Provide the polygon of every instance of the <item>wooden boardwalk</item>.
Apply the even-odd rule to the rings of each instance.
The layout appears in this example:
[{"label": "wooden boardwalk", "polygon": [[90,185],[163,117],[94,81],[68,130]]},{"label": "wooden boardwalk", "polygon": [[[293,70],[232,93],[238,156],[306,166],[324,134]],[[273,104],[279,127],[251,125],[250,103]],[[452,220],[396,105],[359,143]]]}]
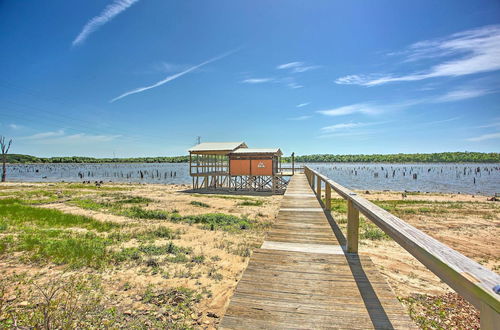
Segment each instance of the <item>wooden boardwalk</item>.
[{"label": "wooden boardwalk", "polygon": [[341,233],[327,217],[309,185],[304,174],[295,174],[290,181],[283,199],[276,223],[269,232],[267,238],[260,249],[255,249],[248,266],[239,282],[220,325],[220,329],[281,329],[285,328],[302,329],[317,329],[321,328],[344,329],[413,329],[415,326],[387,283],[368,256],[344,253],[342,246],[346,243]]}]

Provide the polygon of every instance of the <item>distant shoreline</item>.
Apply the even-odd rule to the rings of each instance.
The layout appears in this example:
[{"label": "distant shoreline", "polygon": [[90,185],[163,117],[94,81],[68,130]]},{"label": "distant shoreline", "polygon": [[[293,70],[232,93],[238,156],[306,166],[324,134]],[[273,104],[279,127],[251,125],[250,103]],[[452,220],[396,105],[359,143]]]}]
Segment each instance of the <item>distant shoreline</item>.
[{"label": "distant shoreline", "polygon": [[[441,153],[389,154],[353,155],[316,154],[310,155],[295,156],[295,163],[396,163],[400,164],[421,163],[425,164],[440,163],[496,163],[500,164],[500,153],[462,152],[445,152]],[[99,158],[74,156],[70,157],[38,157],[29,155],[15,154],[7,154],[7,164],[126,164],[149,163],[189,163],[189,156],[149,157],[125,158]],[[283,163],[291,163],[291,157],[282,157]]]}]

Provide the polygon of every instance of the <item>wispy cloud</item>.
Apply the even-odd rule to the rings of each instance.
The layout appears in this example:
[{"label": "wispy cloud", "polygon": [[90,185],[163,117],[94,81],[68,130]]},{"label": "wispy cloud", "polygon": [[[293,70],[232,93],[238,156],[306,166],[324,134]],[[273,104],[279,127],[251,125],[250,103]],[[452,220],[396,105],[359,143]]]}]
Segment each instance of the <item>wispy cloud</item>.
[{"label": "wispy cloud", "polygon": [[379,114],[383,112],[385,107],[371,104],[367,103],[357,103],[359,104],[354,104],[335,108],[316,111],[319,113],[329,116],[340,116],[354,114],[358,113],[371,115],[375,114]]},{"label": "wispy cloud", "polygon": [[261,77],[259,78],[248,78],[241,81],[241,83],[250,84],[274,83],[284,85],[292,89],[302,88],[304,86],[296,82],[296,80],[292,77],[277,78],[271,77]]},{"label": "wispy cloud", "polygon": [[359,122],[357,123],[341,123],[328,126],[324,127],[321,128],[321,131],[326,132],[335,132],[343,130],[356,128],[363,127],[371,125],[374,125],[371,123],[363,123]]},{"label": "wispy cloud", "polygon": [[428,125],[432,125],[444,123],[458,120],[462,118],[461,116],[456,116],[458,117],[454,117],[446,119],[434,121],[428,122],[424,124]]},{"label": "wispy cloud", "polygon": [[487,89],[464,88],[460,89],[453,90],[441,96],[434,98],[434,102],[438,103],[445,102],[453,102],[468,99],[479,97],[493,92]]},{"label": "wispy cloud", "polygon": [[351,75],[340,77],[334,81],[338,84],[351,84],[367,86],[375,86],[391,82],[414,81],[438,77],[453,77],[485,72],[500,70],[500,25],[492,25],[457,33],[443,39],[422,41],[414,44],[404,51],[396,54],[405,56],[407,61],[418,61],[427,58],[434,58],[455,56],[455,59],[444,61],[435,65],[424,71],[403,75],[387,74]]},{"label": "wispy cloud", "polygon": [[306,120],[312,117],[313,116],[307,115],[302,115],[304,116],[293,117],[288,119],[288,120],[299,121]]},{"label": "wispy cloud", "polygon": [[280,79],[277,80],[277,82],[282,84],[288,87],[289,88],[294,89],[303,88],[304,86],[297,82],[295,78],[290,76],[288,77],[284,77]]},{"label": "wispy cloud", "polygon": [[287,87],[290,87],[288,88],[294,89],[303,88],[304,86],[294,81],[287,83]]},{"label": "wispy cloud", "polygon": [[160,62],[162,63],[155,65],[156,70],[162,72],[167,73],[183,71],[187,69],[193,65],[181,64],[180,64],[165,62]]},{"label": "wispy cloud", "polygon": [[10,128],[14,130],[17,130],[22,128],[23,126],[15,124],[14,125],[13,123],[8,125],[9,127]]},{"label": "wispy cloud", "polygon": [[322,66],[314,65],[309,65],[303,62],[299,62],[298,61],[294,62],[291,62],[282,64],[277,66],[276,69],[281,70],[289,70],[294,73],[299,73],[308,71],[320,68]]},{"label": "wispy cloud", "polygon": [[296,106],[297,108],[301,108],[309,105],[311,103],[309,102],[304,102],[306,103],[301,103]]},{"label": "wispy cloud", "polygon": [[124,93],[110,100],[110,104],[114,102],[130,95],[140,93],[160,86],[166,83],[176,79],[199,68],[228,56],[238,50],[233,50],[223,54],[210,59],[197,65],[192,66],[185,70],[173,75],[171,75],[160,81],[154,84],[147,86],[134,89],[130,91]]},{"label": "wispy cloud", "polygon": [[[476,128],[485,128],[500,127],[500,121],[496,121],[498,122],[495,122],[479,126],[475,127]],[[497,118],[496,120],[498,120]]]},{"label": "wispy cloud", "polygon": [[60,129],[61,130],[45,132],[35,134],[30,136],[21,137],[18,139],[29,140],[35,140],[48,138],[53,137],[57,137],[62,136],[65,134],[64,130]]},{"label": "wispy cloud", "polygon": [[82,44],[88,37],[92,33],[99,29],[102,26],[110,21],[114,18],[119,14],[127,9],[140,0],[115,0],[112,4],[108,5],[99,15],[94,17],[88,21],[76,38],[73,40],[72,45],[75,46]]},{"label": "wispy cloud", "polygon": [[292,69],[298,67],[299,67],[304,64],[301,62],[290,62],[288,63],[282,64],[277,66],[276,68],[281,70],[284,69]]},{"label": "wispy cloud", "polygon": [[43,144],[68,144],[91,143],[108,142],[120,137],[122,135],[96,135],[84,133],[70,134],[66,134],[64,130],[61,129],[56,131],[43,132],[31,135],[32,136],[19,137],[18,140],[26,140],[32,143]]},{"label": "wispy cloud", "polygon": [[475,137],[469,138],[465,140],[469,141],[474,142],[479,142],[487,140],[496,139],[500,139],[500,132],[495,133],[487,134],[486,134]]},{"label": "wispy cloud", "polygon": [[247,78],[241,81],[241,83],[252,84],[271,83],[280,84],[285,86],[291,89],[297,89],[305,87],[296,81],[296,77],[290,74],[304,72],[315,69],[320,68],[320,66],[314,65],[309,65],[303,62],[294,61],[296,62],[292,62],[281,64],[276,67],[277,70],[286,70],[285,75],[276,74],[272,74],[273,77],[253,77]]},{"label": "wispy cloud", "polygon": [[395,103],[381,104],[370,102],[360,103],[322,110],[316,112],[329,116],[339,116],[355,114],[378,115],[383,114],[390,111],[401,110],[417,105],[438,103],[453,102],[479,97],[490,93],[494,93],[495,91],[486,89],[472,88],[474,87],[468,88],[462,88],[449,91],[442,95],[431,96],[426,98],[414,99],[410,99],[403,102]]},{"label": "wispy cloud", "polygon": [[317,136],[319,138],[324,138],[343,137],[357,137],[357,139],[364,139],[368,138],[368,136],[376,134],[380,134],[378,130],[372,130],[349,130],[340,132],[328,133],[323,133]]},{"label": "wispy cloud", "polygon": [[274,78],[248,78],[250,79],[245,79],[242,81],[241,81],[242,83],[255,84],[265,83],[269,82],[273,82],[274,80]]},{"label": "wispy cloud", "polygon": [[106,142],[114,140],[117,138],[121,137],[121,135],[94,135],[82,133],[78,133],[80,134],[76,134],[65,136],[64,139],[60,139],[65,142],[87,142],[85,143],[92,142]]}]

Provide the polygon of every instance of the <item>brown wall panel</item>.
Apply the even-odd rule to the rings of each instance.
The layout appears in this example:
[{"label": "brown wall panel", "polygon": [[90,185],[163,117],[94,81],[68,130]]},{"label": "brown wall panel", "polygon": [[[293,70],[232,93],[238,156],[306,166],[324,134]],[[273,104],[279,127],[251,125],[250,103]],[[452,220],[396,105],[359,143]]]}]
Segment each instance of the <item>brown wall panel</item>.
[{"label": "brown wall panel", "polygon": [[272,165],[273,165],[272,159],[262,159],[260,160],[251,160],[251,169],[252,175],[269,176],[273,175]]},{"label": "brown wall panel", "polygon": [[230,162],[230,175],[236,176],[239,175],[250,175],[250,160],[245,160],[231,159]]}]

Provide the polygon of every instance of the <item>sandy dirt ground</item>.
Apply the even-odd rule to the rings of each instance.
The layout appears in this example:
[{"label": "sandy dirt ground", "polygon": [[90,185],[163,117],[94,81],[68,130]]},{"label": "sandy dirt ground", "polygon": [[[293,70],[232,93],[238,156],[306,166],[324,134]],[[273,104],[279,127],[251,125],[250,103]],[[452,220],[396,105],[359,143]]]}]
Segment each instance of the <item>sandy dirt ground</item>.
[{"label": "sandy dirt ground", "polygon": [[[175,287],[180,286],[200,290],[210,290],[210,297],[205,297],[197,307],[196,321],[199,327],[210,328],[217,326],[238,281],[248,262],[251,249],[260,246],[265,236],[265,230],[252,230],[235,232],[209,231],[194,225],[153,220],[135,219],[99,210],[84,209],[71,203],[72,198],[84,197],[98,200],[103,198],[103,191],[98,189],[74,188],[66,196],[63,191],[68,191],[64,184],[8,183],[0,187],[1,198],[32,190],[60,191],[63,196],[55,202],[41,203],[40,207],[54,208],[72,214],[87,215],[99,220],[132,225],[129,230],[145,227],[164,226],[182,233],[174,242],[180,246],[192,248],[195,253],[205,256],[205,263],[188,268],[185,264],[164,265],[161,272],[154,274],[140,266],[117,266],[98,272],[102,277],[111,304],[132,315],[148,308],[140,299],[140,295],[150,285],[157,287]],[[489,202],[483,195],[427,194],[408,194],[404,200],[419,202],[411,207],[417,212],[397,215],[412,225],[498,273],[500,266],[499,247],[500,239],[500,202]],[[122,194],[148,198],[154,201],[145,205],[147,209],[173,211],[183,215],[190,215],[216,212],[246,217],[265,223],[273,224],[282,196],[261,195],[199,194],[192,193],[186,185],[112,184],[102,186]],[[398,296],[405,297],[415,293],[440,294],[450,290],[447,286],[392,240],[375,240],[363,239],[360,243],[360,252],[369,255],[382,273],[387,279]],[[5,275],[27,272],[50,278],[65,271],[63,266],[24,264],[14,255],[0,256],[0,270]],[[361,195],[372,201],[388,201],[403,200],[401,192],[369,192],[361,191]],[[240,204],[245,198],[263,203],[257,206],[245,206]],[[192,206],[191,201],[206,203],[207,207]],[[135,246],[138,242],[127,242],[128,246]],[[162,244],[166,242],[159,239],[154,244]],[[334,214],[334,218],[339,219],[344,215]],[[91,269],[83,271],[91,273],[98,273]],[[207,276],[213,272],[220,275]]]}]

